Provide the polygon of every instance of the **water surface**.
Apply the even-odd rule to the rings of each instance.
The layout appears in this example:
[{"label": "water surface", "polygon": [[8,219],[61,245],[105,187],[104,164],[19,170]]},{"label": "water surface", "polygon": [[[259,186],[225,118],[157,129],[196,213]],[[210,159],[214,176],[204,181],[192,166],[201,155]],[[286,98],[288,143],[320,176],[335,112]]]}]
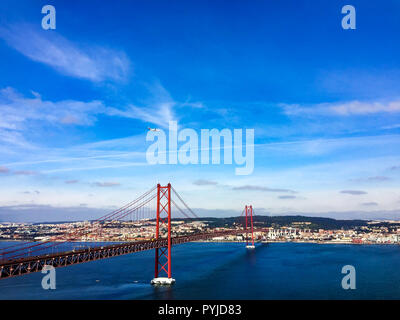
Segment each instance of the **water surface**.
[{"label": "water surface", "polygon": [[[148,251],[56,269],[56,290],[43,290],[41,286],[43,274],[35,273],[19,277],[0,280],[0,299],[400,299],[400,246],[392,245],[360,245],[285,243],[258,244],[255,250],[247,251],[242,243],[189,243],[173,247],[172,273],[177,283],[170,288],[150,286],[150,281],[154,275],[154,251]],[[343,276],[340,271],[344,265],[353,265],[356,269],[356,290],[342,290],[341,283]]]}]

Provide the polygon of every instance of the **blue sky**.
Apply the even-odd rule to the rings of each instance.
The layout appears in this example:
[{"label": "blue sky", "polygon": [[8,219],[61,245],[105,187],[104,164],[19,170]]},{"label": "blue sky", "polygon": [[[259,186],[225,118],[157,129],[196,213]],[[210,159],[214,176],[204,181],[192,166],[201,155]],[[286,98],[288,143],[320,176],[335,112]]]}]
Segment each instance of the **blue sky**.
[{"label": "blue sky", "polygon": [[[217,216],[239,214],[245,204],[253,204],[259,214],[303,214],[341,218],[398,218],[400,203],[399,183],[400,173],[400,45],[397,41],[400,29],[400,3],[396,1],[351,1],[357,13],[357,30],[343,30],[341,8],[348,3],[343,1],[145,1],[80,2],[62,1],[5,1],[0,2],[0,220],[39,221],[96,217],[98,212],[122,205],[157,183],[172,183],[192,207],[202,214]],[[145,141],[147,127],[165,128],[170,120],[178,120],[179,128],[208,129],[254,128],[255,132],[255,170],[250,176],[235,176],[233,165],[148,165],[144,155],[149,144]],[[56,7],[56,30],[43,30],[41,7],[50,3]]]}]

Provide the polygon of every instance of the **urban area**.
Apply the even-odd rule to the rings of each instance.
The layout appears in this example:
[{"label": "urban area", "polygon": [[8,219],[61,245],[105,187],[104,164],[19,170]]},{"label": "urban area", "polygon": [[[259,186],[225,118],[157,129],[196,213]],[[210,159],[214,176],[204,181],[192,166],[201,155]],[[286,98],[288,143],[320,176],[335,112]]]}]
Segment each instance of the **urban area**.
[{"label": "urban area", "polygon": [[[153,219],[146,221],[110,221],[104,224],[89,221],[77,222],[49,223],[34,224],[22,223],[0,223],[0,240],[5,241],[58,241],[57,237],[62,235],[64,240],[66,235],[69,241],[89,242],[102,242],[115,241],[119,242],[147,240],[155,238],[155,227],[156,223]],[[310,221],[302,221],[300,222],[290,222],[285,225],[274,224],[267,226],[261,223],[255,223],[254,228],[258,230],[263,229],[263,232],[254,232],[254,240],[260,242],[301,242],[359,244],[395,244],[400,243],[400,221],[366,221],[361,225],[351,226],[346,228],[332,229],[322,228]],[[216,224],[214,220],[210,221],[204,220],[196,221],[172,220],[172,236],[179,236],[202,232],[219,231],[233,229],[243,229],[243,224],[236,222],[224,225]],[[237,242],[245,241],[245,233],[214,238],[206,241]],[[248,228],[248,238],[251,233],[251,228]]]}]

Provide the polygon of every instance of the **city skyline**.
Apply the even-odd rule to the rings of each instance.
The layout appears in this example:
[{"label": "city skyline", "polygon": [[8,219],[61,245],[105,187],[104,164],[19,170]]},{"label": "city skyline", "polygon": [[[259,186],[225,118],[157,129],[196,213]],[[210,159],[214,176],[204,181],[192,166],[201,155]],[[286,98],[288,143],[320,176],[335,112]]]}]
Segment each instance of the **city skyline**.
[{"label": "city skyline", "polygon": [[[399,184],[400,172],[400,82],[399,45],[395,40],[400,28],[398,20],[399,2],[387,1],[378,7],[361,1],[352,1],[357,11],[357,30],[343,30],[341,8],[337,3],[300,3],[293,1],[244,3],[235,1],[228,7],[217,3],[201,1],[164,3],[159,1],[125,3],[121,1],[99,5],[92,1],[76,4],[53,1],[57,14],[57,30],[42,30],[41,3],[33,1],[6,1],[0,4],[0,175],[0,221],[39,221],[86,220],[127,203],[155,184],[171,183],[200,216],[239,216],[243,206],[250,198],[257,215],[281,215],[298,214],[346,219],[398,219],[400,204]],[[150,165],[146,160],[148,127],[166,130],[170,121],[178,121],[179,129],[190,128],[199,133],[201,129],[254,129],[254,170],[250,175],[236,176],[233,164],[203,165]]]}]

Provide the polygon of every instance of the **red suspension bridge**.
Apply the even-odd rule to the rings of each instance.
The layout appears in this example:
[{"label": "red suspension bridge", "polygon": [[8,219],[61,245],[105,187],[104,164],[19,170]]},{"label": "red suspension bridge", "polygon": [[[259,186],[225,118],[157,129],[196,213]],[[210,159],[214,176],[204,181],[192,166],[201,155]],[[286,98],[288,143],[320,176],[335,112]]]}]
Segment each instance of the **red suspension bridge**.
[{"label": "red suspension bridge", "polygon": [[[246,247],[250,249],[254,248],[254,232],[266,231],[266,229],[253,229],[253,206],[246,206],[242,213],[245,218],[244,226],[231,229],[216,230],[205,232],[195,232],[185,235],[175,235],[172,229],[172,207],[185,218],[185,221],[193,221],[198,217],[171,185],[163,186],[158,184],[130,203],[95,220],[91,224],[81,226],[52,237],[44,241],[19,243],[0,249],[0,279],[13,277],[41,271],[45,266],[63,267],[148,250],[155,250],[155,264],[153,284],[170,284],[175,281],[172,277],[171,259],[172,255],[171,250],[174,245],[230,235],[245,234]],[[155,221],[155,231],[153,236],[146,240],[130,241],[105,245],[94,245],[84,249],[51,253],[54,248],[91,236],[102,234],[107,228],[117,221],[127,221],[134,221],[138,223],[143,222]],[[185,209],[181,209],[181,204]]]}]

